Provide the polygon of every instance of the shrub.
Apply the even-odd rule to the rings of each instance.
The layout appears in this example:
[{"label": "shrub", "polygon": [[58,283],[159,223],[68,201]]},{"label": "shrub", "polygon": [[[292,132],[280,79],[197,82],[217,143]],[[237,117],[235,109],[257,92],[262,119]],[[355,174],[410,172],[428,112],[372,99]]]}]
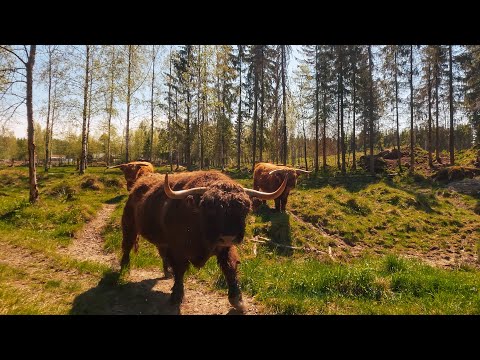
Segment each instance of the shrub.
[{"label": "shrub", "polygon": [[97,178],[91,177],[85,177],[81,183],[81,188],[83,189],[100,190],[102,187],[100,183],[98,182]]}]

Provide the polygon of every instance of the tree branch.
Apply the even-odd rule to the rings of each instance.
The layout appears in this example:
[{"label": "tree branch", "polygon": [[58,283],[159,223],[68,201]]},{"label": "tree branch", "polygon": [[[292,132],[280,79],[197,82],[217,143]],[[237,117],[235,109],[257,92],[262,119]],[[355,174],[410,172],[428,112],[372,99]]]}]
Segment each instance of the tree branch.
[{"label": "tree branch", "polygon": [[10,53],[16,57],[26,66],[26,62],[17,54],[13,51],[9,49],[4,46],[1,46],[0,44],[0,49],[1,49]]},{"label": "tree branch", "polygon": [[13,104],[8,107],[0,112],[0,113],[5,114],[12,108],[15,106],[15,108],[10,115],[5,121],[9,120],[15,113],[18,108],[19,107],[23,104],[25,103],[26,99],[23,99],[22,101],[16,104]]}]

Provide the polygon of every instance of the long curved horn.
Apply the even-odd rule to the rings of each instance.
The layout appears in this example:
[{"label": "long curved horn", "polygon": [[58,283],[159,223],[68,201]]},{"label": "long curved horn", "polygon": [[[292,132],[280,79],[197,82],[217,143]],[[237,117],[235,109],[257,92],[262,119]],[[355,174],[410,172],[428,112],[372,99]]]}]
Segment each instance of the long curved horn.
[{"label": "long curved horn", "polygon": [[269,172],[269,175],[273,174],[277,172],[280,172],[288,170],[283,168],[281,169],[276,169]]},{"label": "long curved horn", "polygon": [[136,162],[135,165],[142,166],[148,166],[152,165],[153,166],[151,163],[147,162]]},{"label": "long curved horn", "polygon": [[262,200],[271,200],[275,199],[280,196],[283,192],[286,186],[289,175],[287,174],[284,179],[280,187],[275,191],[271,193],[264,192],[251,189],[247,188],[243,188],[247,194],[247,195],[256,197]]},{"label": "long curved horn", "polygon": [[189,195],[193,195],[198,194],[202,195],[207,189],[206,187],[199,187],[183,190],[175,191],[171,189],[169,184],[168,181],[168,173],[165,175],[164,188],[165,193],[169,198],[174,199],[183,199],[187,197]]},{"label": "long curved horn", "polygon": [[107,169],[118,168],[122,166],[124,166],[124,164],[120,164],[120,165],[111,166],[107,166],[104,170],[104,174],[105,173]]},{"label": "long curved horn", "polygon": [[300,173],[307,174],[312,173],[312,171],[308,171],[301,169],[293,169],[295,170],[297,174],[302,174]]},{"label": "long curved horn", "polygon": [[121,165],[109,166],[105,169],[107,169],[118,168],[126,165],[124,164],[119,164]]}]

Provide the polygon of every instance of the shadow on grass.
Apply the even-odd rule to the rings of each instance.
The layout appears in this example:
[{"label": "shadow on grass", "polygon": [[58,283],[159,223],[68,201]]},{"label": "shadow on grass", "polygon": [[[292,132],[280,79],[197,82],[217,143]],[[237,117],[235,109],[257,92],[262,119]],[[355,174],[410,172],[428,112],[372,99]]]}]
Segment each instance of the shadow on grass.
[{"label": "shadow on grass", "polygon": [[[262,204],[256,211],[256,215],[260,216],[263,223],[270,222],[271,225],[268,227],[266,235],[269,239],[276,243],[287,246],[292,246],[292,236],[290,222],[290,215],[286,213],[282,213],[270,208],[266,204]],[[266,244],[270,250],[274,250],[276,254],[283,256],[293,256],[293,249],[283,247],[270,243]]]},{"label": "shadow on grass", "polygon": [[427,213],[440,213],[433,208],[433,206],[439,206],[438,200],[434,197],[433,187],[429,188],[433,190],[428,194],[422,193],[393,182],[391,181],[384,182],[390,187],[399,190],[403,191],[415,197],[415,202],[413,205],[417,210],[421,210]]},{"label": "shadow on grass", "polygon": [[74,299],[72,308],[69,314],[84,315],[147,315],[176,315],[180,314],[179,306],[171,306],[168,301],[171,294],[153,290],[153,288],[161,278],[147,279],[139,282],[122,284],[118,282],[120,275],[118,272],[112,272],[105,275],[100,281],[97,286],[79,295]]},{"label": "shadow on grass", "polygon": [[335,187],[342,187],[351,192],[358,192],[372,184],[376,183],[382,179],[379,175],[378,177],[363,173],[355,173],[346,175],[336,174],[332,175],[327,172],[320,172],[317,174],[311,174],[310,177],[302,179],[300,178],[297,185],[300,189],[318,189],[329,185]]},{"label": "shadow on grass", "polygon": [[115,204],[119,203],[128,195],[124,194],[121,194],[123,195],[118,195],[104,202],[107,204]]}]

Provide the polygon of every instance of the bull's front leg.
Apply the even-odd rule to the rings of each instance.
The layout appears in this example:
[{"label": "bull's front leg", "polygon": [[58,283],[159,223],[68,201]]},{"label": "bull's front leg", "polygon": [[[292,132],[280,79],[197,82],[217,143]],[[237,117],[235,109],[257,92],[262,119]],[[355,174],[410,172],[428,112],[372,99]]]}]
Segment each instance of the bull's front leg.
[{"label": "bull's front leg", "polygon": [[122,242],[122,247],[121,270],[123,272],[129,268],[130,260],[130,253],[132,249],[138,242],[138,235],[136,227],[134,220],[133,209],[127,205],[124,209],[124,212],[122,216],[122,231],[123,235]]},{"label": "bull's front leg", "polygon": [[172,288],[172,291],[170,299],[170,303],[173,305],[179,305],[182,303],[184,295],[184,275],[188,267],[188,260],[184,259],[178,260],[180,259],[172,259],[168,259],[173,270],[174,276],[174,284]]},{"label": "bull's front leg", "polygon": [[280,196],[281,203],[280,208],[280,212],[286,212],[286,207],[288,196],[288,192],[286,195],[285,193]]},{"label": "bull's front leg", "polygon": [[162,259],[163,268],[164,274],[164,278],[171,278],[173,277],[173,273],[171,269],[167,255],[167,247],[163,245],[157,245],[157,247],[159,254]]},{"label": "bull's front leg", "polygon": [[281,205],[281,203],[280,198],[277,198],[274,200],[275,204],[275,209],[276,211],[280,211]]},{"label": "bull's front leg", "polygon": [[221,249],[217,256],[217,260],[220,267],[225,277],[228,287],[228,296],[230,304],[237,310],[243,312],[247,311],[243,301],[241,291],[238,282],[237,271],[237,267],[240,262],[238,254],[235,246],[232,246]]}]

